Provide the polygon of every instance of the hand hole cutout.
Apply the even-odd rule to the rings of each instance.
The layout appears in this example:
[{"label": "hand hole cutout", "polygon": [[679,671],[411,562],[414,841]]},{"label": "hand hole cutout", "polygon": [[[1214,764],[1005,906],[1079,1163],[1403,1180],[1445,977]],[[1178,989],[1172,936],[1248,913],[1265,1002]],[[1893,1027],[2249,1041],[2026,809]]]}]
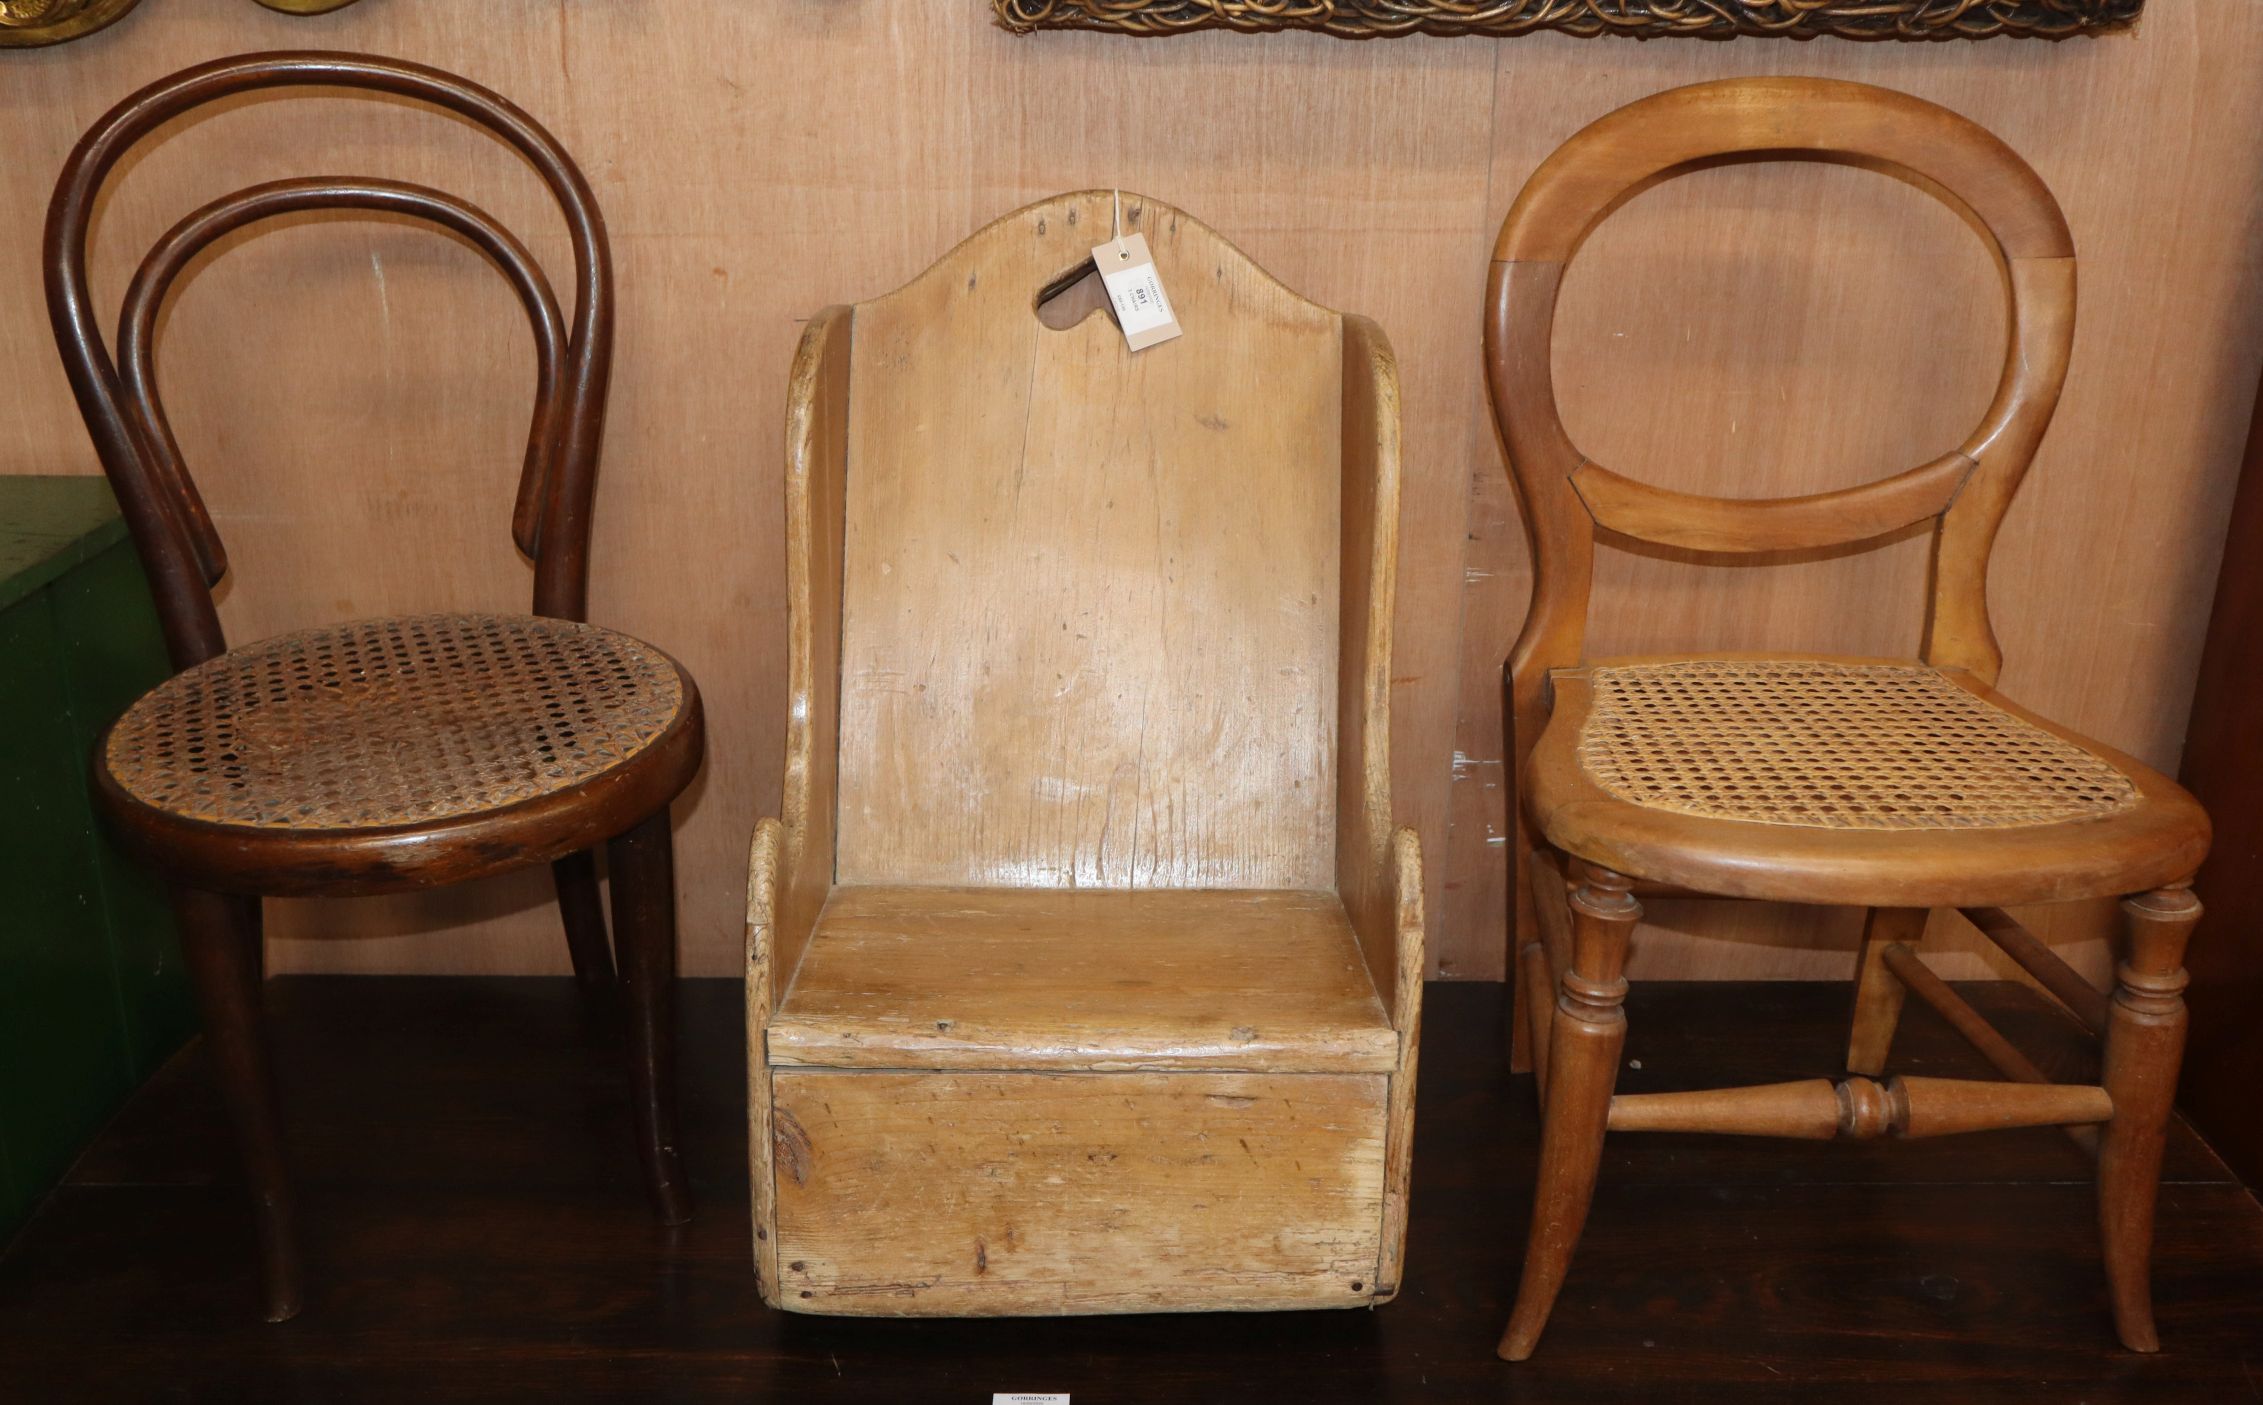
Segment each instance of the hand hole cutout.
[{"label": "hand hole cutout", "polygon": [[1079,325],[1097,312],[1112,309],[1097,268],[1088,260],[1053,279],[1038,295],[1035,305],[1036,315],[1042,324],[1055,331],[1067,331]]}]

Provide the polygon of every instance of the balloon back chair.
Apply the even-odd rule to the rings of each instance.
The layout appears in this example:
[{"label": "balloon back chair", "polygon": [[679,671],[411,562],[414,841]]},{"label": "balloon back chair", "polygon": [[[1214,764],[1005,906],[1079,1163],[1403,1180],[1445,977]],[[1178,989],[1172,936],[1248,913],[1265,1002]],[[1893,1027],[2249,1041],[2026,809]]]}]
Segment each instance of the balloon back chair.
[{"label": "balloon back chair", "polygon": [[789,1310],[843,1314],[972,1315],[1364,1306],[1390,1298],[1400,1284],[1423,950],[1420,865],[1414,831],[1391,827],[1387,706],[1398,506],[1397,373],[1378,328],[1303,300],[1187,214],[1125,193],[1122,232],[1147,238],[1185,336],[1135,354],[1093,296],[1093,252],[1115,220],[1110,191],[1062,195],[998,219],[897,292],[813,319],[792,372],[787,443],[791,695],[782,820],[763,820],[753,842],[747,979],[756,1261],[765,1300]]},{"label": "balloon back chair", "polygon": [[[2073,337],[2075,259],[2068,227],[2046,186],[2004,142],[1947,109],[1864,84],[1757,78],[1687,86],[1632,104],[1586,127],[1539,167],[1506,216],[1494,256],[1484,345],[1491,396],[1535,554],[1532,607],[1504,674],[1508,751],[1517,777],[1514,964],[1544,1105],[1541,1165],[1520,1290],[1499,1351],[1514,1361],[1535,1349],[1589,1208],[1605,1131],[1675,1130],[1801,1137],[1913,1137],[2013,1126],[2064,1125],[2096,1153],[2106,1272],[2119,1336],[2133,1350],[2156,1348],[2147,1278],[2158,1169],[2184,1035],[2182,951],[2200,910],[2186,883],[2208,849],[2209,826],[2197,803],[2163,775],[2022,709],[1994,690],[2001,660],[1984,594],[1991,543],[2056,405]],[[1957,449],[1893,477],[1842,491],[1778,500],[1697,497],[1622,477],[1579,451],[1559,419],[1549,357],[1555,304],[1566,263],[1611,209],[1648,185],[1721,160],[1824,159],[1900,172],[1966,214],[2000,260],[2010,300],[2009,343],[1998,390],[1980,425]],[[1628,940],[1650,892],[1868,908],[1844,1078],[1684,1093],[1612,1096],[1625,1031],[1623,970]],[[1739,655],[1588,659],[1584,643],[1594,550],[1601,533],[1698,553],[1763,554],[1867,543],[1923,523],[1934,542],[1923,642],[1917,659]],[[1920,962],[1912,949],[1933,908],[1958,908],[2105,1039],[2102,1085],[2054,1085]],[[2110,1003],[2002,911],[2004,905],[2121,896],[2129,939]],[[1997,1067],[2001,1082],[1881,1076],[1906,993],[1937,1007]]]},{"label": "balloon back chair", "polygon": [[[169,880],[212,1060],[255,1198],[269,1320],[290,1318],[303,1300],[290,1187],[260,1022],[261,897],[387,893],[550,864],[576,973],[593,993],[615,986],[593,850],[607,846],[638,1139],[657,1212],[669,1224],[689,1217],[689,1198],[675,1149],[670,1015],[675,941],[669,805],[694,777],[704,753],[700,702],[691,678],[659,649],[584,622],[590,518],[610,365],[613,295],[605,231],[586,180],[554,138],[520,108],[479,85],[422,65],[347,54],[270,53],[219,60],[159,80],[126,99],[89,129],[68,160],[50,205],[43,255],[50,314],[69,380],[152,587],[176,674],[132,705],[99,741],[93,767],[99,805],[128,852]],[[481,250],[513,285],[533,324],[537,363],[534,416],[518,487],[512,534],[535,567],[532,614],[453,614],[355,621],[228,648],[211,593],[229,567],[217,527],[192,482],[158,396],[153,339],[161,307],[183,268],[218,238],[259,221],[308,210],[357,210],[409,217],[457,234]],[[166,232],[140,265],[124,296],[114,362],[89,293],[86,251],[91,218],[106,176],[138,140],[199,105],[253,90],[312,85],[414,98],[470,119],[516,149],[542,176],[566,217],[576,262],[571,324],[521,241],[476,207],[434,189],[385,181],[329,177],[257,184],[203,206]]]}]

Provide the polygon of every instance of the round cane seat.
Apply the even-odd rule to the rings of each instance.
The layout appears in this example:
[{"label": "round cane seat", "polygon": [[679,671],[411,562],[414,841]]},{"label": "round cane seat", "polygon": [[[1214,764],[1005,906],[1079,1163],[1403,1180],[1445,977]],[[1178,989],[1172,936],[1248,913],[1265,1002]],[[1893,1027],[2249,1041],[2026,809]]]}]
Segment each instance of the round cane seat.
[{"label": "round cane seat", "polygon": [[2189,877],[2208,847],[2208,821],[2191,795],[2142,763],[2028,713],[1961,671],[1899,661],[1735,657],[1670,659],[1596,665],[1552,673],[1557,702],[1525,775],[1527,811],[1551,844],[1569,854],[1637,877],[1725,895],[1878,906],[2002,905],[2134,892]]},{"label": "round cane seat", "polygon": [[134,703],[109,730],[97,757],[98,786],[114,816],[151,862],[189,880],[267,892],[338,888],[340,857],[386,860],[359,874],[362,889],[412,886],[559,856],[605,838],[673,797],[697,768],[700,730],[696,689],[671,657],[627,635],[582,623],[522,615],[448,614],[360,621],[297,632],[238,648],[178,674]]}]

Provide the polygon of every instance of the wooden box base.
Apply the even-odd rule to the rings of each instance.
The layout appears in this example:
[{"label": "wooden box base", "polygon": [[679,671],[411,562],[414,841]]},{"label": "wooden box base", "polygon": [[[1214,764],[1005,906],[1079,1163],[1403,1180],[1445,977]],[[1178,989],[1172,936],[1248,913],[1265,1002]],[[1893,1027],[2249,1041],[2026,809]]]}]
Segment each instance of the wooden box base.
[{"label": "wooden box base", "polygon": [[775,1069],[772,1074],[778,1307],[822,1314],[959,1316],[1352,1307],[1389,1297],[1377,1280],[1385,1244],[1385,1149],[1389,1074],[961,1073]]}]

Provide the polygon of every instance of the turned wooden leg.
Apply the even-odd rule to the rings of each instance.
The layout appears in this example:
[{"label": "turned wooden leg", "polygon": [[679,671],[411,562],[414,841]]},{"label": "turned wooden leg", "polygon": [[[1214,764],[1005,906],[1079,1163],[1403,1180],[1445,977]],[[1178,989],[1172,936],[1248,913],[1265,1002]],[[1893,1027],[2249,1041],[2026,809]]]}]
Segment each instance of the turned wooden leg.
[{"label": "turned wooden leg", "polygon": [[614,984],[614,963],[605,922],[597,876],[595,851],[585,850],[570,854],[552,864],[555,889],[577,982],[586,993],[598,993]]},{"label": "turned wooden leg", "polygon": [[181,888],[173,897],[188,972],[201,1013],[205,1041],[218,1087],[231,1122],[254,1207],[261,1254],[266,1321],[279,1323],[297,1315],[303,1300],[292,1197],[280,1123],[262,1028],[262,956],[259,900]]},{"label": "turned wooden leg", "polygon": [[1930,911],[1919,908],[1871,908],[1866,917],[1859,958],[1845,1067],[1850,1072],[1877,1078],[1884,1070],[1906,994],[1904,983],[1885,965],[1884,954],[1896,942],[1915,948],[1921,939]]},{"label": "turned wooden leg", "polygon": [[1519,1292],[1497,1351],[1505,1360],[1525,1360],[1534,1350],[1566,1274],[1590,1204],[1626,1029],[1622,1004],[1627,988],[1623,975],[1629,938],[1642,913],[1625,876],[1584,865],[1580,885],[1571,896],[1574,937],[1573,968],[1562,975],[1558,1002],[1551,1023],[1540,1166]]},{"label": "turned wooden leg", "polygon": [[638,1139],[657,1214],[667,1224],[684,1224],[691,1216],[689,1188],[678,1157],[675,1113],[673,1011],[676,964],[675,894],[669,813],[664,809],[608,843],[615,927],[631,1074],[630,1089]]},{"label": "turned wooden leg", "polygon": [[2108,1014],[2103,1083],[2113,1103],[2113,1117],[2105,1126],[2099,1152],[2099,1208],[2104,1256],[2117,1332],[2125,1347],[2138,1352],[2158,1351],[2150,1292],[2150,1259],[2160,1167],[2186,1034],[2184,950],[2202,909],[2196,897],[2181,884],[2130,897],[2122,901],[2128,945]]}]

